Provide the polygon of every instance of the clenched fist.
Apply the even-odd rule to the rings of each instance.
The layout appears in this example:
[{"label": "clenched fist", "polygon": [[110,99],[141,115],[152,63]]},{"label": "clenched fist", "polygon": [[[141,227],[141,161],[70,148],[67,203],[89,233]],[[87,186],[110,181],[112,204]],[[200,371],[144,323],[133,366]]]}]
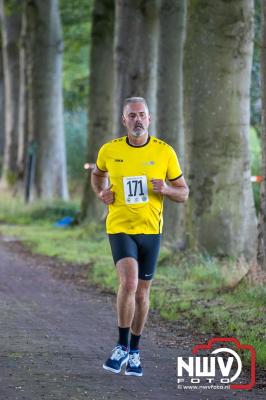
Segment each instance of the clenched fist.
[{"label": "clenched fist", "polygon": [[167,185],[163,179],[156,179],[152,178],[151,181],[153,188],[153,192],[164,195],[167,194],[168,185]]},{"label": "clenched fist", "polygon": [[102,202],[107,205],[112,204],[114,201],[114,193],[111,189],[113,185],[112,185],[106,189],[103,190],[99,193],[99,197]]}]

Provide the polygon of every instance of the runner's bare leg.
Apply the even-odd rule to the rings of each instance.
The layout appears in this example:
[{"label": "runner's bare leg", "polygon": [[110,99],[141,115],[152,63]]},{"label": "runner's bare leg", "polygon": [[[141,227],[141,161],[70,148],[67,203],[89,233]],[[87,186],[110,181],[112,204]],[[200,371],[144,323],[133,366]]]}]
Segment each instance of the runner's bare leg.
[{"label": "runner's bare leg", "polygon": [[135,308],[135,295],[137,290],[138,284],[138,264],[135,259],[130,257],[126,257],[118,261],[116,265],[119,278],[119,287],[117,295],[117,309],[118,327],[130,327],[134,316]]},{"label": "runner's bare leg", "polygon": [[149,301],[150,289],[152,281],[153,280],[143,280],[139,279],[138,281],[138,285],[137,290],[135,296],[135,311],[133,319],[131,326],[131,332],[135,335],[141,335],[147,318],[149,307]]}]

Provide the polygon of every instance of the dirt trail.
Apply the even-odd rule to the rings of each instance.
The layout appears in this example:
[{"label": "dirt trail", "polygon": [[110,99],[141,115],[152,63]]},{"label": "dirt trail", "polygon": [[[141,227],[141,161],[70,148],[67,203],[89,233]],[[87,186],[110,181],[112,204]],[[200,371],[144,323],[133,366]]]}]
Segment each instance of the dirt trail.
[{"label": "dirt trail", "polygon": [[176,355],[191,354],[192,337],[180,328],[170,328],[151,317],[142,340],[142,353],[145,375],[141,378],[114,375],[103,370],[102,364],[114,343],[116,336],[115,298],[98,292],[94,287],[80,286],[72,282],[56,278],[51,267],[45,258],[28,256],[20,252],[11,244],[0,243],[0,343],[1,347],[0,358],[0,400],[10,400],[21,399],[30,400],[53,399],[57,400],[110,399],[124,400],[139,399],[157,400],[188,399],[202,400],[213,399],[242,399],[265,399],[265,391],[256,388],[249,392],[222,392],[218,391],[192,392],[184,392],[177,389],[176,378]]}]

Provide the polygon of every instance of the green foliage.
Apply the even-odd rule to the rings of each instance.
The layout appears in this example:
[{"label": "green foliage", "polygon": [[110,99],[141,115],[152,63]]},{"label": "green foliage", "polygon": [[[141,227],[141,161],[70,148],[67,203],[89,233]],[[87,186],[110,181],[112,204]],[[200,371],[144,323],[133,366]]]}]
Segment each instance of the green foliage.
[{"label": "green foliage", "polygon": [[2,200],[0,204],[0,221],[11,224],[19,224],[23,225],[30,224],[34,224],[41,225],[49,223],[54,223],[59,219],[65,216],[69,216],[76,217],[79,212],[79,204],[72,202],[66,202],[61,200],[50,202],[42,201],[38,201],[33,204],[25,205],[22,199],[15,198],[15,199]]},{"label": "green foliage", "polygon": [[36,204],[32,207],[28,214],[31,219],[35,222],[44,220],[53,222],[53,221],[57,220],[66,216],[70,216],[75,217],[79,212],[77,204],[63,201],[58,201],[51,204],[45,204],[36,206]]},{"label": "green foliage", "polygon": [[60,6],[64,40],[64,56],[63,77],[64,103],[66,110],[72,110],[81,108],[83,109],[87,107],[88,89],[88,79],[89,69],[88,65],[89,59],[89,48],[91,24],[91,18],[92,0],[60,0]]},{"label": "green foliage", "polygon": [[[255,176],[260,176],[262,173],[262,157],[261,142],[260,138],[259,138],[256,130],[252,127],[250,129],[250,140],[251,168],[251,174]],[[259,212],[260,196],[260,184],[258,183],[253,183],[252,185],[254,198],[255,201],[255,205],[257,213]]]},{"label": "green foliage", "polygon": [[19,14],[22,12],[23,2],[19,2],[18,0],[4,0],[4,12],[7,17],[11,16],[15,14]]},{"label": "green foliage", "polygon": [[[265,340],[257,339],[256,335],[256,331],[251,330],[251,331],[248,338],[248,342],[247,342],[247,338],[243,337],[245,338],[240,337],[241,344],[242,343],[246,343],[252,345],[256,350],[256,364],[258,365],[265,366],[266,354],[266,342]],[[246,351],[243,358],[241,357],[244,361],[249,362],[249,357],[246,356]]]},{"label": "green foliage", "polygon": [[250,129],[250,136],[251,158],[251,171],[252,175],[260,175],[262,170],[262,158],[261,141],[258,135],[256,130],[252,127]]},{"label": "green foliage", "polygon": [[111,255],[108,256],[98,258],[93,265],[93,267],[90,272],[90,278],[95,284],[104,289],[109,291],[109,292],[113,293],[117,290],[118,282],[117,284],[116,273],[116,269],[115,269]]},{"label": "green foliage", "polygon": [[64,117],[64,123],[66,139],[67,160],[68,168],[68,177],[71,179],[81,180],[84,176],[84,171],[83,166],[86,159],[86,153],[87,131],[87,113],[81,110],[74,112],[65,112]]},{"label": "green foliage", "polygon": [[[266,288],[261,286],[255,287],[250,286],[243,282],[233,291],[219,296],[218,300],[208,303],[202,303],[191,311],[198,322],[198,326],[204,326],[206,331],[213,332],[226,337],[232,336],[238,338],[242,343],[246,343],[254,346],[257,353],[257,365],[266,366],[266,349],[265,336],[266,320],[265,316],[266,296]],[[243,360],[249,362],[249,355],[243,352]]]},{"label": "green foliage", "polygon": [[33,253],[46,255],[54,257],[58,257],[58,259],[69,262],[73,262],[79,264],[83,263],[88,264],[92,262],[104,262],[104,265],[112,265],[109,247],[107,241],[103,239],[91,240],[91,238],[84,234],[84,229],[78,226],[67,228],[55,228],[52,223],[48,221],[42,221],[42,223],[37,223],[29,225],[1,225],[1,233],[10,236],[15,236],[20,237]]},{"label": "green foliage", "polygon": [[17,174],[14,172],[10,170],[8,171],[7,171],[6,175],[6,179],[9,186],[14,186],[16,184],[17,180]]}]

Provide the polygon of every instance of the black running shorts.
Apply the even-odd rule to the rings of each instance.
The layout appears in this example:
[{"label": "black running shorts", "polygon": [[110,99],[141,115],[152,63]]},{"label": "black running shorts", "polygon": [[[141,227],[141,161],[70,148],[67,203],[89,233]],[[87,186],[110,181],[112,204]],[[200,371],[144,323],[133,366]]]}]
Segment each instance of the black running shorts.
[{"label": "black running shorts", "polygon": [[115,264],[120,260],[127,257],[131,257],[137,260],[138,264],[138,275],[139,279],[146,280],[151,280],[153,277],[155,272],[157,259],[159,252],[161,236],[160,234],[132,234],[119,233],[115,234],[109,234],[109,240],[112,252],[113,258]]}]

